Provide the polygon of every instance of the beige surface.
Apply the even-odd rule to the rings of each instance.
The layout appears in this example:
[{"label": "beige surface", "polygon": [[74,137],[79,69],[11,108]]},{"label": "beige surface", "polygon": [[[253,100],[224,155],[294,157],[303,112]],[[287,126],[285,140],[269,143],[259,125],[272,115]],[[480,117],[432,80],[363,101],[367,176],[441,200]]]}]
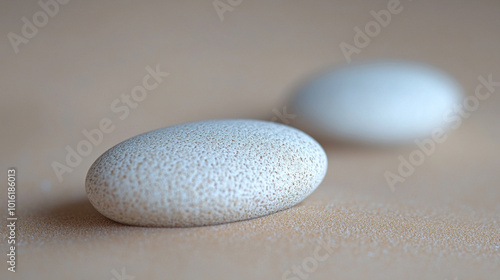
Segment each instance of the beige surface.
[{"label": "beige surface", "polygon": [[[320,240],[334,242],[332,253],[307,275],[311,279],[500,279],[500,269],[500,124],[500,86],[489,99],[481,101],[479,108],[405,181],[392,192],[384,179],[384,171],[397,171],[399,154],[407,157],[416,148],[374,149],[323,143],[329,158],[329,170],[325,180],[313,195],[297,207],[263,218],[213,227],[170,229],[127,227],[107,220],[92,208],[84,193],[84,177],[91,163],[104,151],[124,139],[155,128],[190,121],[215,118],[255,118],[271,120],[277,110],[282,112],[286,100],[295,87],[317,71],[345,60],[339,47],[342,42],[353,44],[354,26],[362,27],[373,19],[369,12],[387,8],[387,1],[245,1],[219,18],[211,1],[73,1],[63,6],[27,44],[21,44],[16,55],[7,37],[10,31],[21,35],[22,17],[30,18],[41,9],[35,1],[2,1],[0,5],[0,65],[1,181],[6,186],[6,168],[16,167],[18,174],[18,265],[16,274],[8,272],[5,263],[0,271],[0,279],[119,279],[122,270],[138,279],[280,279],[293,265],[310,264]],[[416,60],[429,63],[448,71],[460,81],[468,94],[473,94],[480,75],[500,82],[499,55],[500,1],[420,1],[401,1],[403,9],[353,60],[384,57]],[[50,166],[55,161],[64,163],[67,145],[74,148],[84,137],[81,130],[96,129],[103,118],[109,118],[115,127],[72,172],[64,175],[60,183]],[[110,110],[114,100],[141,84],[148,65],[154,67],[171,74],[125,117]],[[3,217],[1,252],[7,252],[5,221]],[[6,214],[6,187],[0,194],[2,214]]]}]

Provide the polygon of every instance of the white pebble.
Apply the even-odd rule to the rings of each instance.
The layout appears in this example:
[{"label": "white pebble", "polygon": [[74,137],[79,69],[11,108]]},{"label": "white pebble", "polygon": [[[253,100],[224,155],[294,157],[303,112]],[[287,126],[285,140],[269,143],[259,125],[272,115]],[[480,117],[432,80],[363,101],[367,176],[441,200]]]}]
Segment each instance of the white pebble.
[{"label": "white pebble", "polygon": [[121,223],[143,226],[195,226],[225,223],[259,217],[292,207],[304,199],[320,184],[326,173],[327,161],[325,152],[315,140],[301,131],[281,124],[252,120],[211,120],[184,124],[160,129],[136,136],[115,146],[99,157],[89,169],[86,180],[86,190],[90,201],[99,212],[111,219]]},{"label": "white pebble", "polygon": [[441,71],[426,65],[415,63],[395,61],[380,61],[368,63],[352,65],[334,70],[316,79],[304,87],[296,96],[293,102],[293,111],[297,116],[298,126],[320,137],[329,138],[374,144],[399,144],[430,136],[437,129],[446,130],[452,121],[452,113],[454,105],[460,103],[462,95],[461,88],[454,79]]}]

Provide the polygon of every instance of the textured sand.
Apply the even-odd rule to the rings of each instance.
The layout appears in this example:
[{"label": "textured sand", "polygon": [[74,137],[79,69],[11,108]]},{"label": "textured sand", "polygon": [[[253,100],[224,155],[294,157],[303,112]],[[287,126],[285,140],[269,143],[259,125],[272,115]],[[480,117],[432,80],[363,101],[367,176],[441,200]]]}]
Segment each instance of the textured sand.
[{"label": "textured sand", "polygon": [[[86,267],[92,267],[93,274],[105,278],[113,268],[127,267],[127,273],[142,279],[164,275],[170,279],[180,279],[208,275],[212,277],[250,279],[278,279],[294,265],[301,266],[306,258],[314,256],[314,252],[321,242],[332,242],[333,252],[311,273],[315,279],[362,277],[373,273],[373,279],[403,278],[416,279],[493,279],[500,271],[500,222],[498,217],[473,212],[456,205],[429,208],[397,203],[376,203],[364,198],[339,193],[336,199],[322,201],[319,194],[296,207],[262,218],[216,226],[178,229],[159,229],[124,226],[102,216],[85,200],[53,208],[44,213],[33,214],[24,216],[19,253],[23,255],[22,261],[31,266],[29,271],[20,270],[19,275],[35,277],[40,270],[48,274],[55,269],[63,271],[61,277],[84,279]],[[43,256],[45,262],[35,261]],[[90,254],[100,258],[87,258]],[[51,267],[41,267],[43,262]]]}]

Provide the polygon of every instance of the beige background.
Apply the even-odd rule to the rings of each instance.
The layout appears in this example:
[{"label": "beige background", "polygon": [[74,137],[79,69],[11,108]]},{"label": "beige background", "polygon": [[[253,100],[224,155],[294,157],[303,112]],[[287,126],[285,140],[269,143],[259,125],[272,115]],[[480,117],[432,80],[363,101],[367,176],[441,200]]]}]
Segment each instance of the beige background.
[{"label": "beige background", "polygon": [[[0,279],[120,279],[121,270],[137,279],[279,279],[291,267],[311,260],[319,240],[330,240],[337,245],[332,254],[306,275],[311,279],[500,279],[500,124],[500,88],[475,111],[407,180],[391,192],[383,176],[385,171],[397,172],[399,154],[407,158],[416,146],[376,149],[322,142],[329,157],[329,169],[326,179],[313,194],[297,207],[259,219],[211,227],[176,229],[157,229],[122,226],[101,216],[85,198],[84,177],[90,165],[100,154],[120,141],[140,133],[161,127],[191,121],[216,118],[254,118],[270,120],[276,117],[272,110],[282,111],[294,89],[314,73],[346,61],[338,45],[343,42],[353,44],[354,27],[362,27],[373,19],[369,11],[386,9],[388,1],[244,1],[220,19],[211,1],[72,1],[61,8],[16,54],[6,35],[11,32],[21,35],[22,17],[30,19],[40,8],[36,1],[1,1],[0,9],[0,65],[1,181],[6,186],[6,169],[16,166],[18,175],[18,265],[16,274],[8,272],[4,260],[0,272]],[[459,80],[467,94],[473,94],[480,75],[500,81],[500,0],[459,1],[401,0],[403,11],[393,16],[389,25],[352,59],[392,58],[414,60],[432,64],[448,72]],[[50,165],[55,161],[64,163],[67,145],[74,148],[84,137],[81,130],[97,128],[102,118],[110,118],[116,127],[60,183]],[[113,101],[142,83],[148,64],[171,74],[122,120],[109,108]],[[2,213],[2,252],[6,252],[6,187],[0,194]]]}]

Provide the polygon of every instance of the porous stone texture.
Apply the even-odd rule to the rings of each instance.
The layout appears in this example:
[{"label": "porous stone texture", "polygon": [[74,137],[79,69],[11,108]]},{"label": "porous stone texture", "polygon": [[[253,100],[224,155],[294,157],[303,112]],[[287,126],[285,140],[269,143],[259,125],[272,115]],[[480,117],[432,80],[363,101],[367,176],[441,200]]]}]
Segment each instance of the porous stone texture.
[{"label": "porous stone texture", "polygon": [[249,219],[273,213],[294,206],[308,196],[320,183],[326,174],[327,160],[324,150],[314,139],[299,130],[280,124],[254,120],[211,120],[178,125],[156,130],[131,138],[113,147],[98,158],[87,172],[86,189],[90,201],[100,213],[113,220],[130,225],[176,227],[211,225]]}]

